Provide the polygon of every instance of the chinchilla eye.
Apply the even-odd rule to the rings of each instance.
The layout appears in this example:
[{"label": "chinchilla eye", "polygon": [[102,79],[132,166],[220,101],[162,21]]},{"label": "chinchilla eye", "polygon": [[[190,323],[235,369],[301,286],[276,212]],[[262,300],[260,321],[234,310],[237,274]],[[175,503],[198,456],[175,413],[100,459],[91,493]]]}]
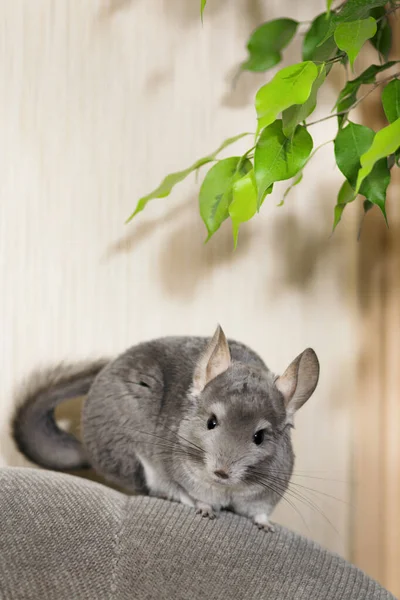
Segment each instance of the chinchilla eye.
[{"label": "chinchilla eye", "polygon": [[256,445],[260,445],[263,443],[265,435],[265,430],[258,430],[253,436],[253,441]]},{"label": "chinchilla eye", "polygon": [[218,424],[218,423],[217,419],[215,415],[211,415],[207,422],[207,428],[210,430],[215,428]]}]

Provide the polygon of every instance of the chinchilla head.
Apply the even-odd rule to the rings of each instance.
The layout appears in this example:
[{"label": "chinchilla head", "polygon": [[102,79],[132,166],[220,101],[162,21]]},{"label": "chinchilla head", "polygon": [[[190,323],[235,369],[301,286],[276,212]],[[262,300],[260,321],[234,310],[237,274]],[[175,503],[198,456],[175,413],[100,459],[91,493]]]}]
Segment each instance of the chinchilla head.
[{"label": "chinchilla head", "polygon": [[212,484],[234,487],[250,481],[256,482],[268,473],[268,469],[282,469],[286,474],[292,468],[293,456],[289,433],[292,426],[294,413],[304,404],[314,391],[318,381],[319,365],[314,350],[307,349],[295,359],[281,377],[276,377],[266,369],[248,364],[232,361],[228,344],[222,329],[218,327],[212,339],[201,356],[195,368],[190,396],[190,410],[183,420],[179,432],[181,445],[187,450],[186,463],[192,474]]}]

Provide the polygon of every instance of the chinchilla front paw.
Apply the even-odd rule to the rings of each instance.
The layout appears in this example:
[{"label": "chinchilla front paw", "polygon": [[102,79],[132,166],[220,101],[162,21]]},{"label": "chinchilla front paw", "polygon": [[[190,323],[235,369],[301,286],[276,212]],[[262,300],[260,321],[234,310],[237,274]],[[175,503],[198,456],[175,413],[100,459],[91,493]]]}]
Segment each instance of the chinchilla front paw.
[{"label": "chinchilla front paw", "polygon": [[273,533],[275,531],[274,527],[270,522],[267,516],[263,514],[261,515],[257,515],[253,520],[255,524],[259,529],[264,531]]},{"label": "chinchilla front paw", "polygon": [[198,502],[196,505],[196,514],[200,514],[202,517],[206,517],[212,520],[216,518],[216,513],[215,513],[210,505],[204,503]]}]

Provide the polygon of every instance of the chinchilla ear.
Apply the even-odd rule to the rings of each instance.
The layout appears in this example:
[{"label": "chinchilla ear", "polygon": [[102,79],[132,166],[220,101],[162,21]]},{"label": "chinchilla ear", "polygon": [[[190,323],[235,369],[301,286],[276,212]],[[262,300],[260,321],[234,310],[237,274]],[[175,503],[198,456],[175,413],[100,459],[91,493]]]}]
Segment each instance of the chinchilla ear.
[{"label": "chinchilla ear", "polygon": [[314,351],[310,347],[303,352],[289,365],[284,374],[275,380],[275,385],[284,397],[287,415],[287,422],[292,425],[294,414],[310,397],[314,391],[317,385],[319,377],[319,361]]},{"label": "chinchilla ear", "polygon": [[231,358],[228,343],[222,329],[219,324],[211,340],[201,355],[196,365],[194,372],[192,388],[192,394],[195,396],[201,393],[205,386],[218,375],[227,370],[231,363]]}]

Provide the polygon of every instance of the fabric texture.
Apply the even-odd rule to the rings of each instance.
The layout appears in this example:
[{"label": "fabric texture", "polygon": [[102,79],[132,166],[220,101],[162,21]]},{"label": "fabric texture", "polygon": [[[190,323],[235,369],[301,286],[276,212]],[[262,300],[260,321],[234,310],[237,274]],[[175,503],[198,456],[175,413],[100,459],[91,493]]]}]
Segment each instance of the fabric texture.
[{"label": "fabric texture", "polygon": [[99,484],[67,475],[33,469],[0,468],[0,600],[215,600],[219,599],[296,600],[390,600],[392,596],[360,571],[339,557],[324,550],[316,544],[281,527],[273,535],[258,531],[249,520],[226,512],[214,521],[203,519],[190,508],[163,500],[147,497],[126,496]]}]

